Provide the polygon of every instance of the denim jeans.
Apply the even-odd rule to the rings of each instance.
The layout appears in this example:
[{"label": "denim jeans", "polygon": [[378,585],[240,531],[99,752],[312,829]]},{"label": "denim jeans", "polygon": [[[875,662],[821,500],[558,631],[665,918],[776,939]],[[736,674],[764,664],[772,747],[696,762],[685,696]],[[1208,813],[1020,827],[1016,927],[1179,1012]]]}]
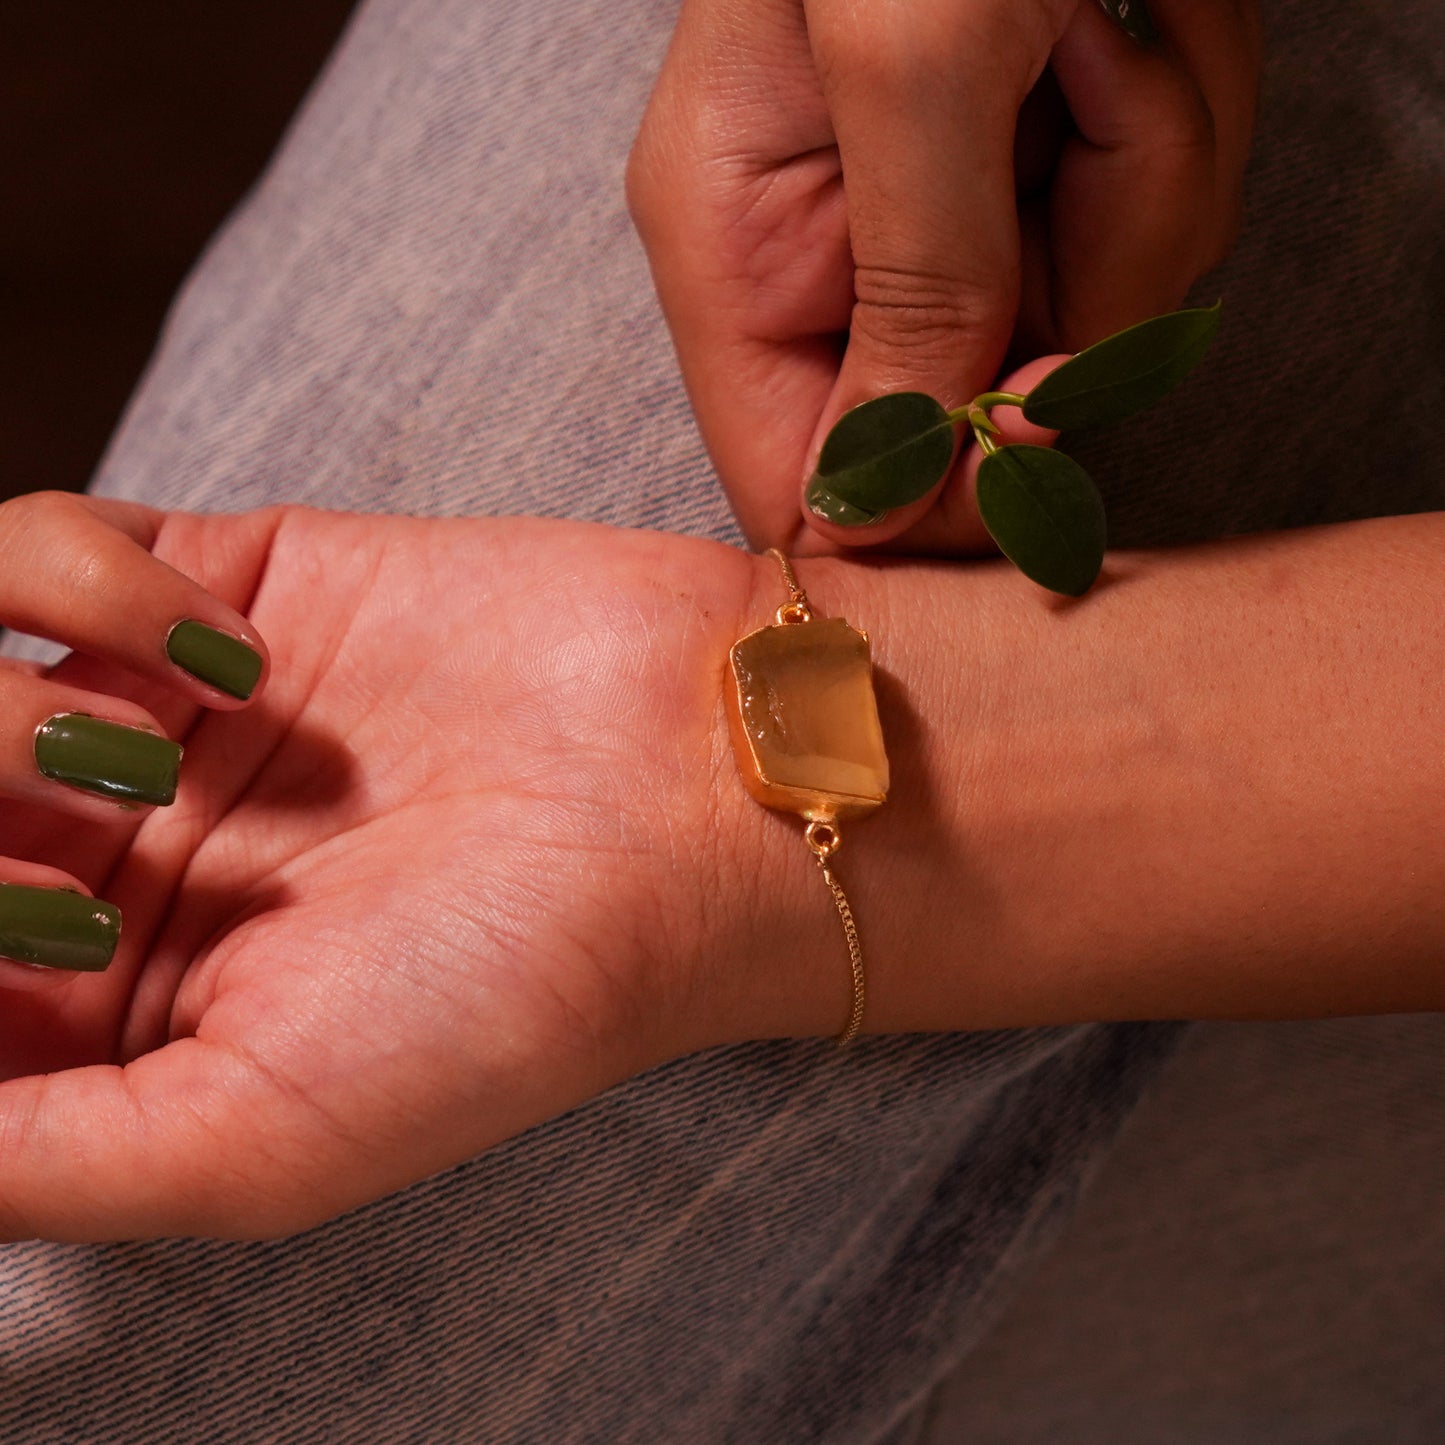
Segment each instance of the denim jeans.
[{"label": "denim jeans", "polygon": [[[932,1389],[973,1346],[1049,1242],[1182,1030],[1165,1022],[866,1040],[844,1055],[809,1041],[714,1050],[658,1069],[474,1161],[293,1240],[271,1244],[17,1245],[0,1250],[0,1437],[9,1442],[578,1442],[887,1442],[913,1433]],[[537,0],[372,0],[361,8],[271,167],[196,268],[94,485],[97,491],[179,508],[236,510],[280,500],[384,512],[564,515],[738,539],[695,432],[620,189],[624,159],[673,17],[666,0],[544,5]],[[1200,294],[1226,294],[1230,319],[1210,368],[1153,418],[1081,450],[1108,490],[1116,542],[1153,543],[1442,505],[1438,452],[1441,198],[1435,0],[1337,17],[1316,0],[1281,0],[1249,219],[1238,255]]]}]

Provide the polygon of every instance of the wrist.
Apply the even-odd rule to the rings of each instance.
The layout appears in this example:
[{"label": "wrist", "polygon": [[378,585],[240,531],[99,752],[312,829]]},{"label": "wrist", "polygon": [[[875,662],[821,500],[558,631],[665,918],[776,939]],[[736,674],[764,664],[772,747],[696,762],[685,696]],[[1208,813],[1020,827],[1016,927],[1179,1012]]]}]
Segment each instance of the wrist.
[{"label": "wrist", "polygon": [[[688,916],[701,922],[678,949],[691,963],[677,972],[685,1002],[678,1011],[688,1022],[676,1035],[690,1048],[760,1037],[838,1035],[849,1018],[854,996],[849,946],[834,898],[805,839],[806,822],[795,814],[760,805],[745,786],[734,757],[724,698],[731,681],[727,660],[734,641],[771,623],[788,594],[773,558],[747,557],[747,582],[725,627],[715,629],[697,654],[711,693],[700,699],[696,727],[708,733],[707,797],[700,805],[711,819],[706,860],[694,869],[704,896]],[[922,775],[919,732],[908,714],[913,702],[886,669],[888,650],[879,651],[880,634],[890,631],[893,601],[886,570],[838,560],[812,559],[800,566],[800,579],[818,618],[841,617],[871,634],[881,709],[901,814],[890,830],[879,822],[900,811],[891,800],[878,813],[840,824],[843,846],[829,864],[850,897],[865,942],[875,930],[873,915],[888,909],[887,839],[906,857],[918,858],[918,835],[907,820],[923,816],[912,802]],[[865,1011],[864,1030],[891,1026],[875,990]]]},{"label": "wrist", "polygon": [[673,746],[677,760],[669,806],[649,821],[659,865],[652,914],[662,925],[650,930],[647,969],[659,1018],[658,1057],[671,1057],[724,1043],[836,1033],[848,1015],[852,988],[842,933],[797,817],[760,806],[747,791],[735,762],[725,705],[729,653],[739,637],[771,622],[779,604],[787,600],[773,560],[719,546],[678,539],[670,560],[681,644],[675,656],[657,658],[657,694],[675,709]]},{"label": "wrist", "polygon": [[[1441,1006],[1445,853],[1431,801],[1445,794],[1445,772],[1432,722],[1442,709],[1438,617],[1422,607],[1445,518],[1421,517],[1352,524],[1160,553],[1112,553],[1104,585],[1082,603],[1054,603],[1002,563],[962,566],[805,559],[797,570],[816,610],[869,632],[893,787],[878,814],[845,827],[838,867],[860,929],[869,987],[864,1032],[1007,1027],[1149,1017],[1292,1016]],[[699,591],[700,565],[687,572],[695,615],[711,614],[689,637],[687,748],[679,772],[690,815],[707,821],[673,849],[673,930],[657,967],[669,1055],[746,1038],[835,1034],[848,1015],[850,966],[841,928],[795,817],[758,806],[736,775],[721,698],[731,642],[768,621],[783,595],[773,563],[731,552],[726,596]]]},{"label": "wrist", "polygon": [[[869,633],[893,784],[887,805],[847,828],[838,866],[860,928],[869,983],[864,1032],[1007,1027],[1155,1017],[1292,1016],[1441,1007],[1445,849],[1435,816],[1445,777],[1434,721],[1445,707],[1438,665],[1442,628],[1428,598],[1445,516],[1349,524],[1160,553],[1113,553],[1104,585],[1084,603],[1053,602],[1003,564],[960,566],[806,559],[798,573],[820,615],[843,616]],[[725,1038],[835,1033],[848,1013],[848,957],[838,920],[794,818],[758,807],[731,765],[720,703],[714,721],[719,845],[712,955],[700,975],[713,981],[713,1021]],[[781,598],[774,568],[756,563],[752,599],[731,636],[716,638],[716,695],[729,642],[767,620]]]}]

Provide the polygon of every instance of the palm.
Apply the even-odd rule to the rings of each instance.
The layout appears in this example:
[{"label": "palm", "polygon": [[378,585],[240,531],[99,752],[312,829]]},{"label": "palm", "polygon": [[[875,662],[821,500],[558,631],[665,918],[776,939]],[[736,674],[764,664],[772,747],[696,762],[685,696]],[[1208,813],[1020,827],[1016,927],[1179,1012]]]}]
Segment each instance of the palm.
[{"label": "palm", "polygon": [[[196,1128],[223,1136],[232,1172],[253,1182],[252,1216],[234,1212],[235,1229],[290,1228],[416,1178],[565,1108],[659,1056],[646,1028],[655,959],[670,946],[658,901],[696,869],[652,821],[695,811],[715,731],[710,711],[675,683],[679,656],[718,657],[734,627],[743,572],[695,542],[533,522],[429,522],[285,511],[271,535],[244,519],[175,517],[155,550],[249,613],[273,651],[273,681],[247,712],[205,715],[78,658],[61,665],[95,685],[143,699],[187,745],[185,784],[175,807],[150,815],[129,838],[15,809],[13,852],[73,870],[122,907],[127,927],[112,971],[55,994],[21,995],[3,1040],[5,1075],[52,1073],[0,1088],[0,1128],[45,1089],[54,1108],[84,1113],[95,1136],[81,1151],[99,1174],[142,1133],[157,1174],[190,1169],[192,1136],[163,1112],[181,1099]],[[156,1230],[192,1227],[212,1206],[186,1195],[178,1218],[155,1220]],[[76,1065],[128,1063],[125,1089],[114,1071]],[[59,1232],[111,1232],[81,1223],[61,1223]]]}]

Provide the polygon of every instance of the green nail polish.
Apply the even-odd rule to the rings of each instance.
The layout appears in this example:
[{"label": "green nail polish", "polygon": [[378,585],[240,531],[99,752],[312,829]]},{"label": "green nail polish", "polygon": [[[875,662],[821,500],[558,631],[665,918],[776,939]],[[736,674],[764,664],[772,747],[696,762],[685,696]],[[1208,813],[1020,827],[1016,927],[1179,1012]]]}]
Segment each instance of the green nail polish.
[{"label": "green nail polish", "polygon": [[261,674],[262,660],[257,652],[237,638],[194,620],[183,620],[171,629],[166,642],[167,655],[177,665],[197,679],[233,697],[244,700],[250,697]]},{"label": "green nail polish", "polygon": [[832,493],[816,478],[808,484],[805,494],[805,501],[809,509],[825,520],[842,527],[857,527],[876,523],[888,515],[886,510],[871,511],[855,506]]},{"label": "green nail polish", "polygon": [[1105,11],[1130,37],[1144,44],[1151,44],[1160,39],[1145,0],[1099,0]]},{"label": "green nail polish", "polygon": [[122,927],[120,911],[109,903],[66,890],[0,883],[0,957],[51,968],[91,972],[104,971],[112,960]]},{"label": "green nail polish", "polygon": [[104,796],[132,803],[167,805],[174,801],[182,752],[179,745],[160,735],[81,714],[63,714],[51,717],[36,730],[34,748],[37,766],[43,776]]}]

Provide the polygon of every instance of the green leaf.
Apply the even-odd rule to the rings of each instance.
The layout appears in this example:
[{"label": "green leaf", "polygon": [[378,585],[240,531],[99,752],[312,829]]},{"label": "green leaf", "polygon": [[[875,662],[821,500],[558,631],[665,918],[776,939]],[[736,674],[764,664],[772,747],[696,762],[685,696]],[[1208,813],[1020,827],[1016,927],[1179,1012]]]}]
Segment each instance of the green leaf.
[{"label": "green leaf", "polygon": [[1076,597],[1087,591],[1099,573],[1106,544],[1106,522],[1103,502],[1090,475],[1072,458],[1049,448],[1017,444],[1004,447],[982,460],[977,479],[977,500],[981,518],[1004,554],[1032,580],[1053,591]]},{"label": "green leaf", "polygon": [[940,402],[921,392],[898,392],[879,397],[851,409],[840,418],[825,439],[813,480],[837,498],[867,512],[888,510],[922,498],[947,474],[954,453],[954,426]]},{"label": "green leaf", "polygon": [[1152,318],[1089,347],[1055,369],[1029,392],[1023,410],[1025,417],[1036,424],[1060,431],[1106,424],[1121,420],[1155,403],[1176,386],[1203,357],[1219,328],[1220,304],[1212,307],[1184,310]]}]

